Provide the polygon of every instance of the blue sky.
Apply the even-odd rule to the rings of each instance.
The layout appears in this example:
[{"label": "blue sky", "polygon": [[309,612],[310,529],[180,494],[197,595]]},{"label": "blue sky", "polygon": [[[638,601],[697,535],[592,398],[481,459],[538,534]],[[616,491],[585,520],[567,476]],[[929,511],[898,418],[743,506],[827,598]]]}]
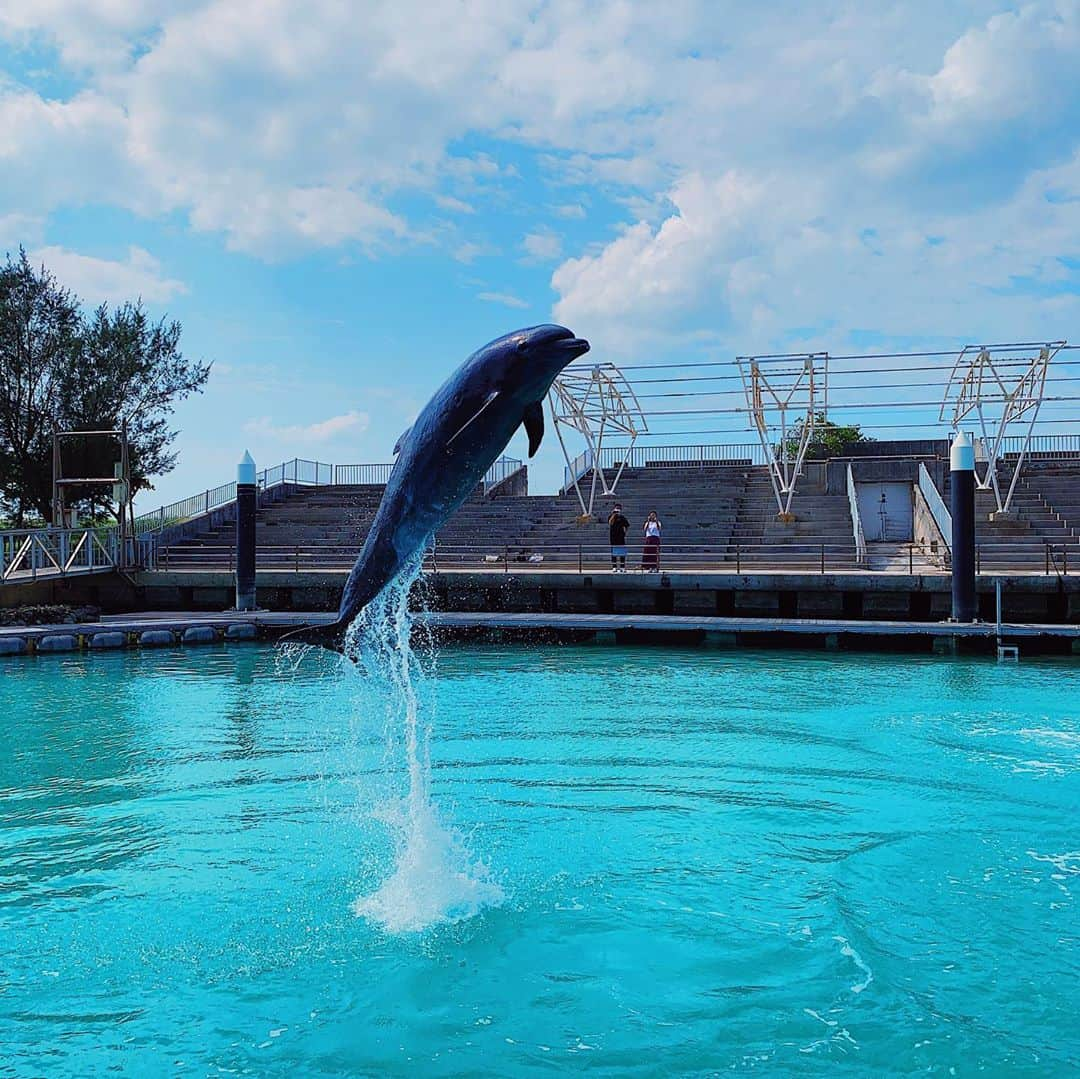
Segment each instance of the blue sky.
[{"label": "blue sky", "polygon": [[[140,295],[153,310],[182,320],[186,352],[216,364],[208,392],[179,409],[181,464],[144,502],[146,507],[225,480],[246,447],[265,465],[293,455],[342,462],[385,461],[397,436],[448,370],[479,344],[516,326],[557,319],[593,341],[595,358],[627,363],[685,361],[781,350],[951,346],[969,341],[1070,337],[1080,302],[1080,0],[1013,5],[952,0],[931,4],[628,2],[488,0],[340,4],[339,0],[175,0],[149,5],[137,0],[5,0],[0,6],[0,250],[22,245],[91,303]],[[544,487],[559,473],[558,448],[549,438],[535,474]]]}]

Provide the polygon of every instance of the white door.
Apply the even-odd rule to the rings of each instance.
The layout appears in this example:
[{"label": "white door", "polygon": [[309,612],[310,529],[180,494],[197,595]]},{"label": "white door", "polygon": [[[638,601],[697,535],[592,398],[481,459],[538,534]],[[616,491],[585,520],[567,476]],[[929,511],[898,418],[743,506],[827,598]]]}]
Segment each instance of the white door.
[{"label": "white door", "polygon": [[856,482],[857,501],[864,535],[867,542],[900,542],[911,541],[913,537],[913,506],[912,485],[908,482]]}]

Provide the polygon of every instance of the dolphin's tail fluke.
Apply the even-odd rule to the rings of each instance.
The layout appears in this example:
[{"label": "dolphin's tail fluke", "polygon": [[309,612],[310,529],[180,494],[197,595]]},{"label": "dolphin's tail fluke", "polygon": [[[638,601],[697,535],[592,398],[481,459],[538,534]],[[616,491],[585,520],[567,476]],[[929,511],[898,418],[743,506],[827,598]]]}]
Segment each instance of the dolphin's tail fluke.
[{"label": "dolphin's tail fluke", "polygon": [[344,639],[348,625],[342,622],[336,621],[329,624],[302,627],[285,634],[277,640],[279,644],[305,644],[322,647],[340,654],[344,654]]}]

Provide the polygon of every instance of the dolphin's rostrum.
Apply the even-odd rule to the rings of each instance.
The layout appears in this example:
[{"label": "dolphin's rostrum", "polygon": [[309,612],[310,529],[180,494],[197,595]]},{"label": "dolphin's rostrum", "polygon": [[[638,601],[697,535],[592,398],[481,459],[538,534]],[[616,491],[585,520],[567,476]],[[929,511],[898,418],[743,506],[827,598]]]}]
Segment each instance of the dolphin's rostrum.
[{"label": "dolphin's rostrum", "polygon": [[336,621],[328,626],[307,628],[283,637],[342,650],[344,634],[355,617],[412,559],[473,490],[503,450],[519,425],[524,424],[529,440],[529,457],[534,456],[544,434],[543,400],[556,376],[574,359],[588,351],[590,344],[560,325],[543,325],[514,331],[480,348],[441,386],[395,446],[397,457],[369,534],[346,583]]}]

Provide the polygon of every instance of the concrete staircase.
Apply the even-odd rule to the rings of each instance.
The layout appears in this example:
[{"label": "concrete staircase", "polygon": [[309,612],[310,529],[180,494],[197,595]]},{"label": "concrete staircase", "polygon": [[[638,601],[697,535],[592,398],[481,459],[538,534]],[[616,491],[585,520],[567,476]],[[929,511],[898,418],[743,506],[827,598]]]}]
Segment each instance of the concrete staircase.
[{"label": "concrete staircase", "polygon": [[[871,568],[904,573],[910,561],[904,550],[873,549],[870,566],[858,566],[847,494],[827,494],[805,484],[792,499],[793,522],[780,522],[767,470],[760,466],[709,464],[690,466],[649,466],[625,470],[615,496],[597,495],[594,521],[579,523],[580,506],[574,492],[537,496],[476,492],[457,510],[436,539],[439,567],[476,567],[488,560],[519,562],[538,552],[548,566],[577,566],[579,560],[593,569],[608,564],[607,514],[618,501],[630,521],[630,566],[639,565],[643,521],[655,509],[663,524],[663,568],[715,567],[748,570],[786,569],[824,571]],[[258,517],[259,565],[264,568],[347,568],[352,565],[374,518],[383,489],[374,485],[300,488],[287,499],[260,509]],[[1043,570],[1048,549],[1076,548],[1075,565],[1080,568],[1080,462],[1036,466],[1025,471],[1014,497],[1015,520],[991,522],[994,499],[990,492],[978,493],[976,534],[982,571],[1016,569]],[[233,565],[234,525],[225,524],[169,546],[158,557],[161,568],[221,567]],[[942,494],[948,505],[948,481]]]},{"label": "concrete staircase", "polygon": [[790,506],[795,521],[785,522],[778,519],[776,500],[767,470],[762,467],[751,470],[738,506],[735,526],[732,532],[730,559],[734,560],[736,544],[739,549],[739,561],[763,568],[803,563],[809,568],[819,568],[824,554],[826,569],[857,568],[857,556],[847,495],[833,495],[797,489]]},{"label": "concrete staircase", "polygon": [[[1047,562],[1047,546],[1061,560],[1060,550],[1063,545],[1076,546],[1077,533],[1056,509],[1049,505],[1039,486],[1044,481],[1039,478],[1040,469],[1023,472],[1013,497],[1009,519],[990,520],[998,505],[992,490],[977,490],[975,502],[977,562],[980,572],[1045,569]],[[1064,494],[1075,492],[1080,496],[1080,469],[1075,464],[1066,467],[1060,475],[1058,486],[1051,482],[1050,487]],[[947,472],[942,496],[948,506],[951,495],[949,477]],[[1004,494],[1011,476],[1003,473],[998,476]]]},{"label": "concrete staircase", "polygon": [[1080,462],[1072,462],[1067,464],[1045,465],[1030,469],[1022,475],[1017,494],[1023,494],[1027,505],[1040,509],[1072,538],[1080,537]]}]

